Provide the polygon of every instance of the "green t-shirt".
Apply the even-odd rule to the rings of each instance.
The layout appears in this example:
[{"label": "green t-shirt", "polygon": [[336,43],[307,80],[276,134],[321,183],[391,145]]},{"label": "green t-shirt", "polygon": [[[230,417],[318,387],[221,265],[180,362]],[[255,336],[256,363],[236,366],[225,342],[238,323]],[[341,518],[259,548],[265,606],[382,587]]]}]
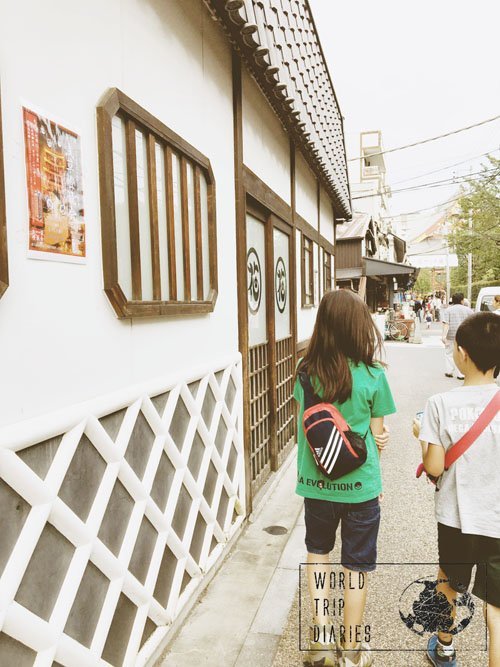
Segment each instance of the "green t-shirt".
[{"label": "green t-shirt", "polygon": [[[298,377],[294,389],[294,398],[299,402],[298,427],[298,439],[297,478],[296,493],[304,497],[350,503],[360,503],[377,497],[382,491],[382,483],[379,456],[375,441],[369,427],[371,417],[381,417],[397,412],[384,370],[381,366],[368,367],[363,363],[356,365],[349,360],[353,386],[351,398],[343,403],[333,403],[340,411],[352,430],[364,437],[366,433],[367,459],[362,466],[350,473],[336,480],[330,480],[320,472],[315,462],[304,433],[302,423],[304,408],[304,393]],[[317,392],[322,398],[322,388]]]}]

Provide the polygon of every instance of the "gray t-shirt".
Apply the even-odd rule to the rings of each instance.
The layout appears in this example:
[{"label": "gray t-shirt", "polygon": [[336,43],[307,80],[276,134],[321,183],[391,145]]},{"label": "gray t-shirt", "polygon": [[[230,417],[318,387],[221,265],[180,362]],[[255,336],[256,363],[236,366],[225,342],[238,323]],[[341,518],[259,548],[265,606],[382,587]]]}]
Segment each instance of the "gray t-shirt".
[{"label": "gray t-shirt", "polygon": [[457,329],[463,321],[473,314],[472,309],[461,304],[453,304],[444,310],[442,316],[442,321],[449,324],[449,328],[447,334],[447,339],[453,341],[454,341]]},{"label": "gray t-shirt", "polygon": [[[439,479],[435,496],[435,511],[437,520],[442,524],[460,529],[464,533],[500,538],[500,412],[487,428],[471,446]],[[446,450],[468,431],[498,389],[495,383],[481,386],[462,386],[431,397],[426,404],[420,435],[421,440],[437,445],[442,445]]]}]

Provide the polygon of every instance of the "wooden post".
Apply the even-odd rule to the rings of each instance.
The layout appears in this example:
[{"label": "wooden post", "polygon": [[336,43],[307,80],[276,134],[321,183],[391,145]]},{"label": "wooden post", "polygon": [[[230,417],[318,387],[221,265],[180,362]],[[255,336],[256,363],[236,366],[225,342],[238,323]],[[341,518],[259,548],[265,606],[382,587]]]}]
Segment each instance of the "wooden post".
[{"label": "wooden post", "polygon": [[250,403],[248,345],[248,315],[247,292],[246,245],[246,200],[243,177],[243,130],[242,107],[242,68],[240,56],[233,50],[232,59],[233,106],[234,156],[236,220],[237,287],[238,297],[238,325],[239,347],[242,357],[243,393],[243,433],[245,465],[245,486],[246,512],[248,516],[252,511],[251,474]]},{"label": "wooden post", "polygon": [[362,276],[360,279],[359,285],[359,289],[358,293],[360,297],[364,300],[366,300],[366,290],[367,280],[366,276]]}]

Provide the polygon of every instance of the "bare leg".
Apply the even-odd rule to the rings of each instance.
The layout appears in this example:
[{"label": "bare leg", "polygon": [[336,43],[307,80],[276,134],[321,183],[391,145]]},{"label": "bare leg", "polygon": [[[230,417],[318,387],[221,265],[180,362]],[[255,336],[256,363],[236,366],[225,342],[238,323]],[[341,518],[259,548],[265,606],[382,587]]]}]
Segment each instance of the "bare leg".
[{"label": "bare leg", "polygon": [[[456,600],[458,593],[454,590],[451,587],[447,581],[444,582],[437,585],[437,591],[442,593],[445,595],[452,607],[452,618],[455,619],[456,615]],[[450,633],[439,631],[438,636],[439,640],[445,642],[443,643],[448,643],[452,641],[453,637]],[[438,578],[440,580],[447,580],[448,578],[444,571],[439,567]]]},{"label": "bare leg", "polygon": [[346,650],[355,650],[359,642],[359,635],[364,633],[360,632],[362,625],[367,595],[367,573],[361,573],[352,571],[344,567],[345,582],[344,599],[344,615],[345,637],[343,644]]},{"label": "bare leg", "polygon": [[500,667],[500,608],[494,606],[490,604],[485,605],[487,619],[487,623],[489,638],[489,667]]},{"label": "bare leg", "polygon": [[329,612],[329,605],[330,579],[331,567],[329,554],[320,555],[312,553],[307,553],[307,572],[309,593],[313,611],[313,622],[317,625],[327,625],[331,623]]}]

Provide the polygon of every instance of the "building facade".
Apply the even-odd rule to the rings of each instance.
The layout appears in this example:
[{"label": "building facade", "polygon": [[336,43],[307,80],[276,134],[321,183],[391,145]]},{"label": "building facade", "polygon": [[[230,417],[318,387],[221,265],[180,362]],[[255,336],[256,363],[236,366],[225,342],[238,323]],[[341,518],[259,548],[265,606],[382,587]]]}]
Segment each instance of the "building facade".
[{"label": "building facade", "polygon": [[307,1],[201,0],[87,2],[81,7],[55,0],[50,9],[31,0],[16,4],[0,1],[0,348],[2,376],[0,403],[0,654],[7,665],[150,665],[278,471],[292,451],[296,434],[291,382],[297,357],[310,335],[321,295],[335,285],[335,223],[351,214],[341,115]]},{"label": "building facade", "polygon": [[368,214],[355,212],[352,221],[349,225],[341,225],[337,230],[336,254],[337,258],[337,286],[356,290],[366,301],[372,313],[382,310],[391,309],[403,301],[404,292],[414,281],[416,269],[407,263],[406,242],[394,234],[387,225]]}]

